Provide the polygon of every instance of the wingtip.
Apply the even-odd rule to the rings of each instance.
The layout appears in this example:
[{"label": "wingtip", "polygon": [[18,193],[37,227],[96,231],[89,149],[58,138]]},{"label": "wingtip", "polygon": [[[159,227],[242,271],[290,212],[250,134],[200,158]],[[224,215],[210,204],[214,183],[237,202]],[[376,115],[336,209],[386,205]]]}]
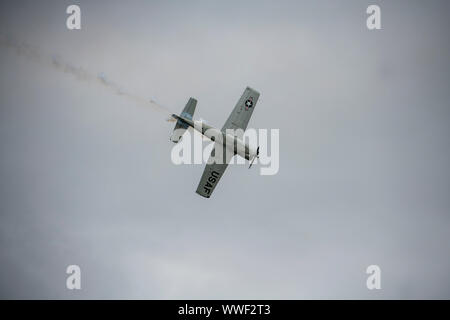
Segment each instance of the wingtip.
[{"label": "wingtip", "polygon": [[210,198],[210,195],[204,195],[206,194],[199,192],[197,189],[196,193],[201,196],[205,198]]},{"label": "wingtip", "polygon": [[246,90],[248,90],[252,91],[259,95],[260,94],[259,91],[255,90],[255,89],[249,86],[248,87],[247,85]]}]

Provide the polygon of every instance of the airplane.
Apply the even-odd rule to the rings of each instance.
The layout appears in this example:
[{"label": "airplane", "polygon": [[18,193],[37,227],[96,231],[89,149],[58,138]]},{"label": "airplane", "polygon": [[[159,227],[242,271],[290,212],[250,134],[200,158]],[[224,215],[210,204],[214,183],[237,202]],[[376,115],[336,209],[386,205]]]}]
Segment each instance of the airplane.
[{"label": "airplane", "polygon": [[[174,121],[177,121],[170,140],[175,143],[179,142],[186,129],[192,127],[206,137],[215,142],[214,148],[211,153],[197,188],[196,193],[206,198],[210,197],[226,169],[231,158],[236,154],[251,162],[249,168],[252,166],[253,162],[259,155],[259,146],[256,148],[243,141],[240,137],[236,135],[236,130],[241,129],[245,131],[254,109],[260,95],[257,91],[249,87],[247,87],[235,106],[232,112],[220,131],[202,122],[197,122],[193,121],[193,115],[197,104],[197,100],[191,97],[182,111],[180,115],[172,114],[171,116]],[[220,154],[222,154],[223,161],[215,161],[216,150],[221,153],[217,156],[220,160]],[[234,135],[229,134],[226,129],[233,129]],[[227,148],[230,152],[225,152]]]}]

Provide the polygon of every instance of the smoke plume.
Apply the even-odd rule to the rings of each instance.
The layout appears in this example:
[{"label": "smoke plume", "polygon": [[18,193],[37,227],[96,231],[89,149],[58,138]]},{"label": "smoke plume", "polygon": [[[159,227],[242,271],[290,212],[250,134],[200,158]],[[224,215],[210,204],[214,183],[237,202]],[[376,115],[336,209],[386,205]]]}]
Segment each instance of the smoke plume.
[{"label": "smoke plume", "polygon": [[152,107],[154,110],[166,113],[172,113],[168,108],[158,103],[152,99],[147,100],[126,90],[120,85],[108,79],[104,73],[95,74],[81,67],[74,65],[67,61],[59,55],[48,55],[44,54],[37,48],[27,43],[18,41],[10,36],[0,35],[0,47],[12,50],[17,55],[44,66],[52,68],[54,70],[68,74],[74,77],[80,81],[95,83],[108,89],[110,92],[128,99],[139,105]]}]

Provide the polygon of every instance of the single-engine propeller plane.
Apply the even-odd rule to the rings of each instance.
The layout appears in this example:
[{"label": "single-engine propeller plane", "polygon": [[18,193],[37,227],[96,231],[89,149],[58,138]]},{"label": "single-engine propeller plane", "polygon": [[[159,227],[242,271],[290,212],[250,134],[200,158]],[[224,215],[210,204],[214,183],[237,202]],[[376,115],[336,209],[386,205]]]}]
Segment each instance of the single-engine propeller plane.
[{"label": "single-engine propeller plane", "polygon": [[[172,118],[177,121],[170,140],[175,143],[179,142],[186,129],[191,127],[198,131],[204,136],[215,142],[214,148],[207,163],[196,191],[200,195],[204,197],[209,198],[226,169],[231,158],[235,155],[239,155],[247,160],[251,161],[249,168],[252,166],[253,162],[259,155],[259,147],[252,146],[236,134],[238,129],[245,131],[259,97],[260,93],[249,87],[247,87],[230,115],[221,130],[212,127],[202,122],[193,121],[193,115],[198,101],[191,97],[180,115],[172,114]],[[215,156],[220,151],[222,156]],[[217,162],[217,158],[224,160]]]}]

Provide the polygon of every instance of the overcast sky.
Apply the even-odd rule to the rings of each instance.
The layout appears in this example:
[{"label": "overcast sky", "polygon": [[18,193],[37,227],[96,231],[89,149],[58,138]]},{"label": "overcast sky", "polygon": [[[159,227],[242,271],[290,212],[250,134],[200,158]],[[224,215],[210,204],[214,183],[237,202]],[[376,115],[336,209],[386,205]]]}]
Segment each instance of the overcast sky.
[{"label": "overcast sky", "polygon": [[[0,298],[34,298],[241,299],[302,299],[333,298],[379,299],[450,298],[450,45],[447,1],[309,1],[0,1],[0,32],[18,43],[33,46],[41,59],[57,56],[96,75],[102,73],[138,98],[156,100],[174,112],[180,112],[191,95],[198,100],[196,115],[220,129],[247,85],[262,93],[248,127],[280,130],[280,170],[276,176],[259,176],[259,167],[230,166],[209,200],[195,194],[204,165],[174,165],[170,160],[172,123],[168,123],[164,112],[117,94],[97,82],[79,79],[2,44],[0,53]],[[66,6],[80,4],[82,30],[69,31],[66,27]],[[381,290],[366,289],[366,267],[375,263],[382,269]],[[366,26],[368,4],[380,4],[382,29],[369,31]],[[80,265],[82,290],[66,290],[67,265]]]}]

